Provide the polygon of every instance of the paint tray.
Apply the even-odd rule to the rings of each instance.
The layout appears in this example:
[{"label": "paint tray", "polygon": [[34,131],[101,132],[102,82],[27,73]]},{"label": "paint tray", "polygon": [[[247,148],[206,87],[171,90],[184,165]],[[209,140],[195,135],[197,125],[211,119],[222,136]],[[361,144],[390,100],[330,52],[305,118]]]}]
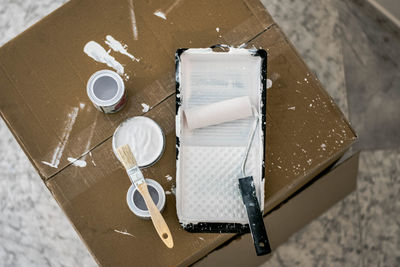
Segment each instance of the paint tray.
[{"label": "paint tray", "polygon": [[225,51],[216,51],[212,48],[198,49],[179,49],[176,53],[176,145],[177,149],[176,166],[176,201],[178,220],[185,229],[194,232],[249,233],[247,212],[243,203],[238,184],[238,178],[242,176],[240,170],[246,148],[255,119],[252,117],[192,130],[188,128],[183,111],[188,109],[210,104],[221,101],[243,96],[249,96],[252,104],[260,115],[257,128],[246,165],[246,176],[253,176],[258,201],[262,211],[264,206],[264,160],[266,92],[266,51],[259,49],[249,49],[225,47]]}]

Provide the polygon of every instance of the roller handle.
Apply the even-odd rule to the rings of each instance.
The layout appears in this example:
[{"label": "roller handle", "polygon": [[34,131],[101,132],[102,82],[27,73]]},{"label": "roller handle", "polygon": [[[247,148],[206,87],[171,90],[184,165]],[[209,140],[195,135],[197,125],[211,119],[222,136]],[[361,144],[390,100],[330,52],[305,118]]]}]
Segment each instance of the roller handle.
[{"label": "roller handle", "polygon": [[263,218],[257,198],[254,184],[253,177],[249,176],[250,177],[239,178],[239,186],[241,193],[244,205],[245,205],[249,221],[249,225],[257,255],[258,256],[269,254],[271,251],[271,249],[264,223]]},{"label": "roller handle", "polygon": [[143,198],[149,211],[153,224],[157,232],[161,239],[165,244],[168,248],[173,248],[174,245],[172,236],[169,229],[167,224],[154,203],[150,195],[148,190],[147,183],[143,182],[136,186]]}]

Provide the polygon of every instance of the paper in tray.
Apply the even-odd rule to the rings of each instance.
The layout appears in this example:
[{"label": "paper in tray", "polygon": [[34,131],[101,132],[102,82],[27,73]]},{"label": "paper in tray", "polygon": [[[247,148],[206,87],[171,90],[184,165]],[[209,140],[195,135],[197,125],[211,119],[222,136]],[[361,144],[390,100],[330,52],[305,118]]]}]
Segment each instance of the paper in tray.
[{"label": "paper in tray", "polygon": [[264,206],[264,170],[265,114],[266,52],[263,50],[230,48],[228,52],[216,52],[209,48],[204,49],[179,49],[176,54],[176,144],[177,148],[176,175],[176,204],[179,221],[186,230],[196,232],[227,232],[240,233],[249,231],[246,210],[242,201],[238,185],[238,178],[241,177],[240,168],[255,118],[251,117],[193,130],[188,129],[183,112],[188,109],[243,96],[249,96],[252,104],[260,115],[259,124],[249,154],[246,166],[246,176],[253,176],[257,197],[262,210]]}]

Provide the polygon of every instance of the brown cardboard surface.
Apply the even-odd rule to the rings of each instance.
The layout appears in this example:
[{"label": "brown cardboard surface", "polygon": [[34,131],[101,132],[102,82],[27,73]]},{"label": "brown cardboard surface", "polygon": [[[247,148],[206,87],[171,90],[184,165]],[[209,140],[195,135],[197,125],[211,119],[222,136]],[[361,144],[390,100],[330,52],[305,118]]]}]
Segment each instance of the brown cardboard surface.
[{"label": "brown cardboard surface", "polygon": [[[133,5],[138,33],[138,40],[134,40],[132,28],[130,4],[128,0],[103,1],[87,0],[72,0],[21,35],[3,46],[0,50],[0,108],[1,114],[16,138],[42,177],[46,179],[63,169],[68,164],[67,157],[78,157],[111,136],[116,126],[127,117],[142,114],[141,102],[154,106],[174,92],[174,53],[178,47],[206,47],[218,43],[229,43],[235,45],[245,42],[272,24],[272,20],[257,0],[189,1],[134,1]],[[130,78],[125,84],[128,94],[128,104],[121,112],[111,115],[100,114],[91,104],[86,94],[86,83],[91,74],[98,70],[106,68],[105,64],[97,63],[83,52],[83,46],[92,39],[105,47],[104,40],[108,34],[128,45],[129,52],[140,58],[140,62],[131,61],[128,57],[115,53],[116,59],[124,65]],[[41,161],[50,161],[59,146],[65,146],[57,169],[47,166]],[[71,132],[64,130],[72,114],[78,113]],[[158,10],[167,13],[167,21],[152,14]],[[80,108],[81,103],[85,104],[85,108]],[[217,26],[221,32],[215,31]]]},{"label": "brown cardboard surface", "polygon": [[[142,114],[141,102],[154,107],[144,115],[152,117],[163,129],[167,140],[165,153],[159,162],[144,171],[145,176],[156,180],[169,192],[175,181],[167,181],[165,175],[175,176],[175,115],[174,52],[181,47],[206,47],[216,43],[240,44],[253,39],[248,45],[265,48],[269,52],[267,72],[274,85],[267,92],[267,119],[265,213],[284,201],[341,156],[357,137],[343,116],[259,2],[255,0],[191,1],[149,1],[133,2],[138,30],[138,40],[134,40],[130,18],[129,1],[73,0],[0,49],[0,111],[3,118],[90,250],[100,264],[106,266],[159,265],[167,266],[191,264],[234,236],[227,234],[190,234],[181,228],[176,217],[175,196],[167,194],[167,206],[163,213],[174,237],[175,247],[169,251],[160,241],[150,221],[140,220],[129,211],[125,199],[130,182],[122,167],[112,153],[110,137],[120,122],[129,117]],[[102,44],[107,33],[127,44],[129,52],[140,58],[140,63],[131,61],[126,57],[116,55],[117,60],[124,64],[130,78],[126,83],[128,94],[128,104],[121,112],[111,115],[100,114],[90,103],[85,91],[86,81],[93,72],[107,67],[94,61],[83,53],[83,47],[90,39]],[[45,165],[41,161],[49,161],[59,144],[66,144],[57,170]],[[77,117],[67,139],[64,128],[72,111]],[[86,159],[87,167],[81,168],[69,164],[67,157]],[[153,15],[157,9],[167,13],[167,21]],[[119,234],[114,230],[130,232],[134,237]]]},{"label": "brown cardboard surface", "polygon": [[[141,220],[132,214],[125,203],[125,196],[129,186],[129,182],[123,169],[112,153],[110,138],[92,151],[86,158],[89,165],[85,168],[69,166],[63,171],[47,181],[47,185],[70,218],[92,252],[102,265],[137,264],[149,264],[170,266],[189,264],[202,257],[234,235],[194,234],[185,232],[178,223],[175,208],[175,199],[173,195],[167,195],[167,207],[163,214],[171,230],[176,245],[173,250],[169,250],[158,240],[151,222]],[[254,40],[251,44],[267,48],[270,56],[268,62],[270,77],[274,78],[273,87],[268,90],[267,109],[268,116],[266,149],[267,153],[266,178],[266,212],[286,199],[342,155],[349,145],[354,141],[355,137],[346,120],[312,76],[277,27],[273,26]],[[146,114],[160,124],[166,136],[166,150],[160,161],[143,171],[145,176],[157,180],[167,191],[171,191],[175,181],[167,181],[165,175],[175,176],[175,109],[174,96],[170,96]],[[156,256],[138,260],[137,256],[151,248]],[[135,238],[120,235],[114,231],[123,229],[133,234]],[[321,140],[326,143],[326,151],[321,148],[321,143],[315,144],[310,140]],[[309,83],[296,83],[308,76]],[[309,101],[315,104],[315,109],[309,108]],[[288,109],[291,104],[297,107],[295,111]],[[341,136],[332,134],[332,129],[339,132]],[[90,164],[92,158],[97,166]],[[301,92],[301,97],[292,94],[299,94],[296,90]],[[307,163],[308,158],[312,159],[311,164]],[[303,168],[299,170],[298,164]]]},{"label": "brown cardboard surface", "polygon": [[[271,243],[272,249],[276,249],[280,245],[286,241],[292,235],[321,214],[326,210],[356,189],[359,154],[355,154],[328,172],[324,172],[321,176],[316,178],[314,182],[299,193],[292,197],[278,208],[274,210],[265,216],[264,221],[269,233],[269,238]],[[250,245],[252,241],[250,234],[246,234],[237,238],[220,248],[215,250],[204,258],[193,265],[197,267],[204,266],[227,266],[231,267],[238,266],[258,266],[267,261],[270,255],[259,257],[254,257],[254,248]]]},{"label": "brown cardboard surface", "polygon": [[278,26],[274,25],[270,29],[253,40],[250,45],[266,48],[268,52],[267,75],[272,81],[273,85],[267,92],[267,118],[266,165],[265,210],[269,210],[280,202],[285,196],[290,195],[321,171],[338,159],[356,139],[356,135],[346,119],[316,78],[310,71],[281,31]]}]

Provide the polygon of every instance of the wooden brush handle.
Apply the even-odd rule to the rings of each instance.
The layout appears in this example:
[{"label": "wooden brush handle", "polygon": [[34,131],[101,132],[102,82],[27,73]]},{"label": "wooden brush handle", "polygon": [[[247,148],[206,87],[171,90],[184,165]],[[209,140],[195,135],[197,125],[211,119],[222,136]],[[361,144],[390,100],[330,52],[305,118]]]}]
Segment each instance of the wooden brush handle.
[{"label": "wooden brush handle", "polygon": [[149,211],[152,221],[157,232],[160,237],[165,244],[168,248],[172,248],[174,246],[173,239],[167,224],[156,206],[153,201],[150,195],[148,189],[147,184],[148,183],[144,182],[140,184],[137,187],[143,198]]}]

